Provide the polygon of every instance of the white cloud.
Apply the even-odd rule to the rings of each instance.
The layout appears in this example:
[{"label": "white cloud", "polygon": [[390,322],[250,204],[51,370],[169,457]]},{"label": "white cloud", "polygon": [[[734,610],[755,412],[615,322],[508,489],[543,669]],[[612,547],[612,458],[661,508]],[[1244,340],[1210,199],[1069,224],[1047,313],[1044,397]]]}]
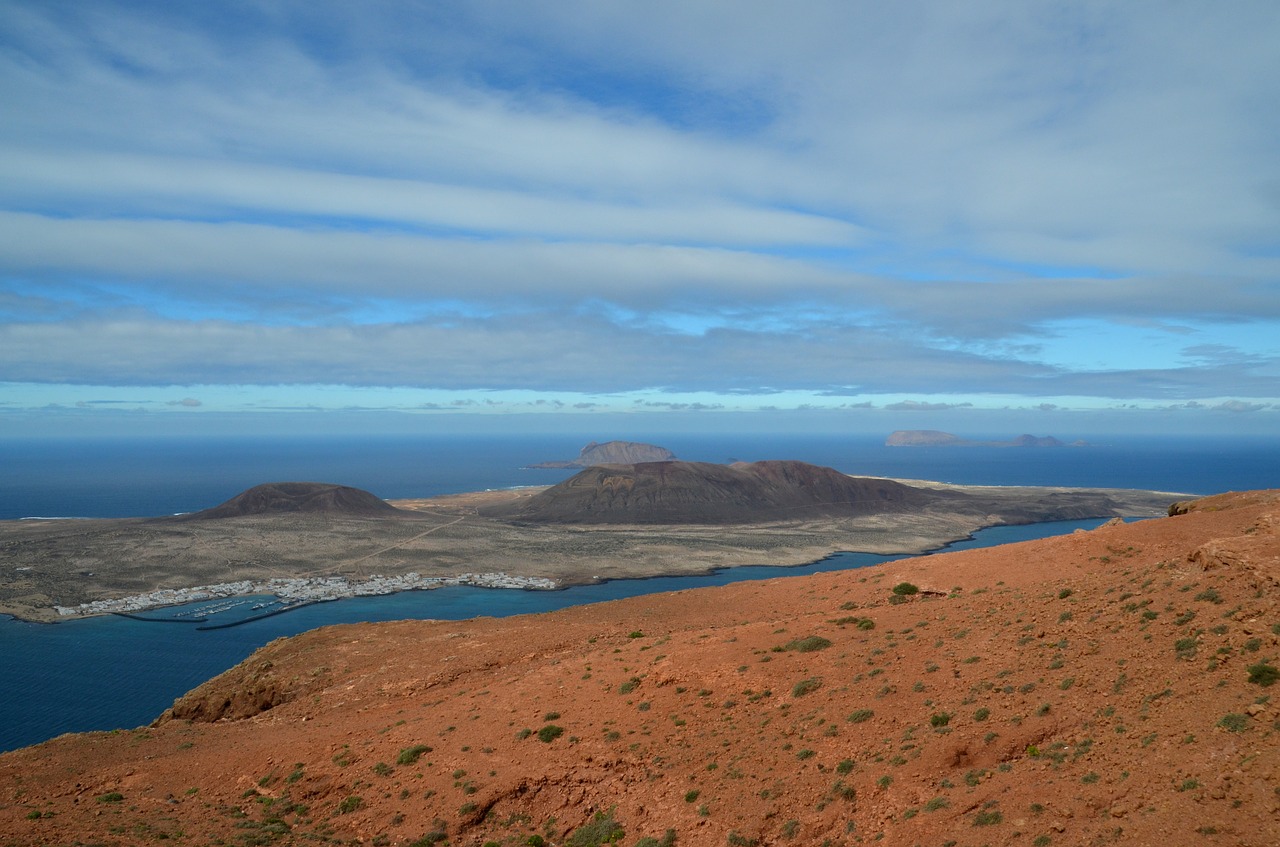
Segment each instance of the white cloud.
[{"label": "white cloud", "polygon": [[[680,387],[732,395],[803,389],[835,394],[968,392],[1029,398],[1069,395],[1266,406],[1280,396],[1280,351],[1263,330],[1237,344],[1233,327],[1280,327],[1280,112],[1280,6],[1262,2],[1209,8],[1148,2],[1081,5],[925,2],[900,4],[701,2],[414,5],[351,6],[326,0],[144,8],[123,0],[79,8],[11,1],[1,24],[0,85],[9,107],[0,130],[0,378],[132,385],[306,381],[393,385],[659,391]],[[1196,334],[1179,361],[1110,353],[1112,348],[1142,348],[1152,326]],[[1049,355],[1038,342],[1050,333],[1069,337]]]}]

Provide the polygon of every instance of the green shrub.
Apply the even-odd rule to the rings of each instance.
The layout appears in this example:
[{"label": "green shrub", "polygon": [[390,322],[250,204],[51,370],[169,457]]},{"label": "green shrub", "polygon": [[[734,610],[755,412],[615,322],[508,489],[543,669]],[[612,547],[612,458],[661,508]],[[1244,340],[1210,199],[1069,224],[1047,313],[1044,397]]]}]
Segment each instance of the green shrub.
[{"label": "green shrub", "polygon": [[811,693],[817,690],[821,687],[822,683],[821,679],[816,677],[812,677],[796,683],[793,687],[792,692],[792,696],[797,698]]},{"label": "green shrub", "polygon": [[1003,819],[1002,813],[997,810],[982,810],[976,814],[973,822],[973,826],[982,826],[995,825],[1001,823]]},{"label": "green shrub", "polygon": [[951,718],[951,713],[942,712],[933,714],[930,719],[931,726],[938,728],[947,726]]},{"label": "green shrub", "polygon": [[854,762],[850,759],[843,759],[837,764],[836,768],[837,774],[846,775],[851,773],[854,768]]},{"label": "green shrub", "polygon": [[794,640],[783,645],[782,649],[788,651],[792,651],[804,653],[817,651],[826,649],[832,646],[832,642],[825,638],[811,635],[803,638]]},{"label": "green shrub", "polygon": [[1062,588],[1058,594],[1058,599],[1066,599],[1070,597],[1074,593],[1072,589],[1068,588]]},{"label": "green shrub", "polygon": [[667,829],[661,840],[650,836],[645,836],[635,843],[635,847],[674,847],[676,840],[676,834],[674,829]]},{"label": "green shrub", "polygon": [[861,723],[867,721],[874,715],[874,711],[870,709],[860,709],[854,711],[848,716],[847,720],[852,723]]},{"label": "green shrub", "polygon": [[1221,718],[1217,725],[1231,732],[1242,732],[1248,727],[1248,720],[1245,715],[1236,713],[1228,713]]},{"label": "green shrub", "polygon": [[415,764],[422,755],[432,751],[432,747],[425,745],[415,745],[408,748],[402,749],[398,755],[396,760],[396,764],[404,766]]},{"label": "green shrub", "polygon": [[110,792],[97,796],[96,801],[106,803],[115,803],[122,802],[124,799],[123,795],[119,792]]},{"label": "green shrub", "polygon": [[337,811],[338,814],[347,814],[355,811],[362,806],[363,802],[361,797],[354,795],[350,795],[342,800],[339,805]]},{"label": "green shrub", "polygon": [[974,720],[979,722],[987,720],[990,715],[990,710],[984,706],[975,711],[973,716]]},{"label": "green shrub", "polygon": [[564,731],[563,728],[554,724],[548,724],[540,729],[537,734],[539,740],[545,743],[550,743],[562,735]]},{"label": "green shrub", "polygon": [[623,827],[612,818],[615,810],[611,809],[607,812],[597,812],[591,821],[580,827],[571,834],[565,843],[570,847],[595,847],[619,842],[626,835]]},{"label": "green shrub", "polygon": [[1280,678],[1280,669],[1265,662],[1259,662],[1247,668],[1249,675],[1249,682],[1264,687],[1268,687],[1276,683]]},{"label": "green shrub", "polygon": [[687,792],[684,796],[684,801],[687,803],[692,803],[696,801],[700,795],[700,791],[695,789]]},{"label": "green shrub", "polygon": [[909,582],[902,582],[892,587],[891,591],[894,595],[903,596],[916,595],[919,591],[919,587]]}]

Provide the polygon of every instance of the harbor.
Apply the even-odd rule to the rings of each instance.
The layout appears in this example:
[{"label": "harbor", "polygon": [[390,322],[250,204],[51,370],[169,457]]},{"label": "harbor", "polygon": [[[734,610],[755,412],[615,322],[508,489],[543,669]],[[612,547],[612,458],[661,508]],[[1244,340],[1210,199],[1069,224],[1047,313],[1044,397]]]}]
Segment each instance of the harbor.
[{"label": "harbor", "polygon": [[[429,590],[447,586],[459,586],[527,590],[552,590],[560,587],[556,581],[538,577],[515,576],[497,571],[432,577],[414,573],[392,576],[377,575],[358,580],[340,576],[247,580],[186,588],[164,589],[118,598],[102,599],[71,606],[55,606],[57,613],[66,619],[112,614],[144,621],[200,624],[199,629],[219,628],[259,619],[311,604],[355,597],[385,595],[408,591]],[[235,623],[204,626],[216,615],[225,620],[231,613],[245,611],[252,614],[235,617]],[[164,617],[144,614],[160,609],[174,609]]]}]

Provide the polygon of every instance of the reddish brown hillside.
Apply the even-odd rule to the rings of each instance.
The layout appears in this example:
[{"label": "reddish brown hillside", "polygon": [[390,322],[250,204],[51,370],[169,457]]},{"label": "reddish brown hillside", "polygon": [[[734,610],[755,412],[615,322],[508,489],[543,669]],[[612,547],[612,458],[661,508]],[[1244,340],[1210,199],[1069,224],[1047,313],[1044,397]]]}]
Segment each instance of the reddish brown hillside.
[{"label": "reddish brown hillside", "polygon": [[[0,844],[315,843],[502,845],[598,843],[585,835],[621,828],[623,845],[863,844],[912,845],[1271,845],[1280,843],[1280,686],[1280,491],[1198,500],[1184,514],[1037,542],[909,560],[869,569],[653,596],[518,619],[336,626],[275,643],[180,701],[156,726],[123,733],[71,736],[0,757]],[[891,592],[904,581],[923,589],[911,596]]]}]

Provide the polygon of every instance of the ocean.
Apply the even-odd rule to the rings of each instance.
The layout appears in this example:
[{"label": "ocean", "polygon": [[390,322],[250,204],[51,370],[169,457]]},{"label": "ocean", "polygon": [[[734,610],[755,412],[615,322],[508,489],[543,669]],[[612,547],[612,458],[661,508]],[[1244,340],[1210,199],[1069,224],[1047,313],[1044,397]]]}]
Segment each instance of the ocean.
[{"label": "ocean", "polygon": [[[36,743],[65,732],[135,727],[149,722],[183,692],[230,667],[273,638],[332,623],[417,618],[453,619],[524,614],[641,594],[879,564],[888,557],[844,553],[801,568],[746,567],[700,577],[626,580],[547,593],[460,587],[320,604],[229,629],[213,631],[110,617],[42,625],[0,618],[0,751]],[[430,437],[156,440],[0,441],[0,519],[153,516],[212,507],[259,482],[293,480],[335,482],[366,489],[385,499],[554,483],[572,472],[523,469],[529,463],[574,457],[589,437],[570,435],[493,438]],[[829,437],[651,436],[628,434],[627,439],[662,444],[684,459],[718,462],[780,458],[804,460],[856,474],[940,480],[962,484],[1039,485],[1140,488],[1204,495],[1230,490],[1280,487],[1280,440],[1090,439],[1099,446],[1065,449],[961,448],[885,448],[881,439]],[[1094,521],[990,529],[955,547],[982,546],[1071,531]]]}]

